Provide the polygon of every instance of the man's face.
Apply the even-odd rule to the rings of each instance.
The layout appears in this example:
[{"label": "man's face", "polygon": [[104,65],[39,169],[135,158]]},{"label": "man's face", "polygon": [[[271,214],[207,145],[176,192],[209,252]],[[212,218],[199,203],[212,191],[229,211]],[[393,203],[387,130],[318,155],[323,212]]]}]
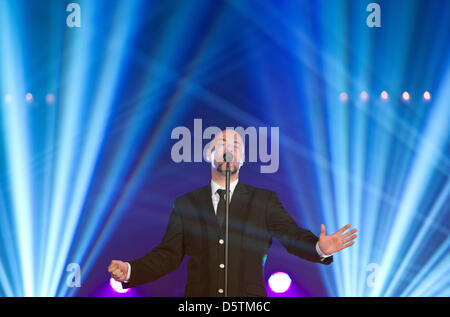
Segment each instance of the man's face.
[{"label": "man's face", "polygon": [[213,168],[217,170],[220,174],[225,174],[226,168],[226,164],[223,157],[226,152],[229,152],[233,154],[233,160],[230,164],[230,174],[236,174],[240,167],[241,161],[243,162],[244,157],[243,152],[243,143],[242,139],[239,134],[232,130],[224,130],[214,138],[212,145],[213,148],[211,154],[212,164]]}]

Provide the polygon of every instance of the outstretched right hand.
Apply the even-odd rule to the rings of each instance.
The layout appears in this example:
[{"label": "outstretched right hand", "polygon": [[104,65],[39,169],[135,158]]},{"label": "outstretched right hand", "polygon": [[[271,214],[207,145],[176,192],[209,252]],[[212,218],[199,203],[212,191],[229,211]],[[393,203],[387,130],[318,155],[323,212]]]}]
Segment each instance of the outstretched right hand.
[{"label": "outstretched right hand", "polygon": [[128,272],[128,264],[125,262],[118,260],[112,260],[110,265],[108,267],[108,271],[115,280],[119,282],[124,282],[126,279]]}]

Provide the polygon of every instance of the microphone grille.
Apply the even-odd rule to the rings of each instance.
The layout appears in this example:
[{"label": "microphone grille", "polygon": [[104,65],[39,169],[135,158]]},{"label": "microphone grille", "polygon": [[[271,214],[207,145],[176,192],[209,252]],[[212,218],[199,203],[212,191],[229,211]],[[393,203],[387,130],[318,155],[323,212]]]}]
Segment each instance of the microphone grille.
[{"label": "microphone grille", "polygon": [[225,162],[232,162],[234,158],[233,154],[230,152],[226,152],[223,156],[224,163]]}]

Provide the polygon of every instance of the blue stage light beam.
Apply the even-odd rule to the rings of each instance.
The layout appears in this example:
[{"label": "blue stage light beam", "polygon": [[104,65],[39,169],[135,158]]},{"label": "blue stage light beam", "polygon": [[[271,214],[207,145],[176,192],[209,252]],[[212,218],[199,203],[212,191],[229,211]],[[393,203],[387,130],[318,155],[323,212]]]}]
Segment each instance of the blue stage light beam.
[{"label": "blue stage light beam", "polygon": [[[173,84],[181,77],[163,65],[182,63],[183,55],[175,49],[180,45],[179,32],[185,32],[186,28],[178,25],[191,23],[191,32],[195,31],[189,17],[197,8],[186,3],[185,8],[180,8],[173,19],[176,23],[167,29],[168,33],[166,38],[171,39],[158,49],[158,61],[153,61],[148,57],[141,56],[142,54],[133,49],[129,51],[133,56],[135,61],[143,67],[150,65],[152,70],[149,74],[146,84],[141,85],[147,89],[143,95],[147,97],[139,101],[134,115],[130,118],[130,122],[127,126],[127,131],[119,142],[121,150],[113,159],[111,172],[108,177],[108,184],[114,184],[113,178],[125,172],[123,168],[127,166],[126,162],[129,158],[130,152],[123,149],[132,150],[133,144],[132,138],[141,138],[141,132],[150,122],[154,121],[155,117],[164,106],[159,99],[167,88],[167,84]],[[97,222],[100,217],[105,218],[106,214],[105,210],[113,197],[111,191],[115,188],[107,186],[100,197],[99,202],[94,208],[92,225],[88,225],[89,229],[82,238],[82,243],[77,245],[75,258],[81,260],[85,263],[83,266],[85,274],[90,270],[91,266],[120,220],[130,200],[144,179],[149,176],[145,172],[155,161],[160,152],[160,147],[165,143],[159,136],[165,134],[156,132],[148,144],[136,167],[133,167],[131,175],[128,179],[127,185],[120,193],[116,193],[114,205],[111,210],[107,210],[109,215],[101,229]],[[183,92],[183,85],[179,85],[182,87],[175,95],[171,101],[171,106],[167,108],[166,113],[163,118],[159,118],[162,125],[156,128],[165,130],[172,125],[174,120],[189,109],[189,107],[178,104]],[[97,241],[93,248],[89,249],[87,243],[96,235]],[[192,75],[188,73],[182,83],[187,82]],[[195,66],[195,61],[199,59],[194,57],[190,65]],[[148,104],[152,104],[151,111],[146,111]],[[205,52],[199,48],[197,57]],[[86,256],[82,256],[84,250],[89,250]],[[71,290],[69,294],[74,294],[76,290]],[[187,40],[190,36],[183,36]],[[198,68],[190,67],[196,70]],[[143,115],[148,112],[147,116]]]},{"label": "blue stage light beam", "polygon": [[[56,139],[55,168],[49,216],[49,226],[47,239],[47,247],[45,251],[42,281],[41,296],[55,296],[51,291],[55,280],[59,282],[59,277],[54,276],[62,271],[56,271],[56,263],[59,257],[65,257],[59,251],[59,245],[62,236],[66,236],[64,230],[68,213],[72,181],[75,177],[78,163],[77,150],[80,144],[80,129],[83,125],[83,111],[89,107],[85,98],[88,88],[85,82],[85,77],[89,70],[92,53],[88,48],[93,38],[93,33],[90,28],[85,27],[72,34],[66,47],[67,53],[63,62],[65,64],[62,76],[62,90],[60,94],[60,116],[58,124],[58,134]],[[83,11],[92,14],[94,8],[90,2],[82,3]],[[83,18],[83,23],[87,24],[93,17],[86,14]]]},{"label": "blue stage light beam", "polygon": [[384,269],[381,270],[380,281],[373,291],[373,296],[383,296],[391,281],[391,275],[397,267],[396,262],[402,247],[405,243],[409,244],[410,239],[415,238],[409,234],[411,222],[417,212],[421,201],[427,195],[427,186],[432,181],[435,168],[440,162],[436,159],[442,156],[441,152],[448,140],[448,128],[450,125],[450,107],[448,107],[448,101],[450,97],[450,92],[448,88],[450,85],[450,67],[447,67],[441,86],[440,90],[436,95],[436,100],[433,104],[433,108],[427,119],[427,123],[422,134],[422,138],[413,161],[401,199],[401,204],[390,231],[390,242],[386,249],[380,267]]},{"label": "blue stage light beam", "polygon": [[[120,22],[130,18],[135,13],[135,9],[136,2],[120,2],[120,6],[116,10],[115,20],[113,24],[115,27],[112,31],[107,49],[107,55],[102,66],[102,71],[98,83],[98,88],[91,107],[86,132],[87,137],[81,146],[81,155],[77,175],[74,181],[70,184],[72,189],[72,194],[68,202],[69,207],[66,221],[65,232],[61,242],[60,240],[58,261],[56,264],[56,272],[63,272],[71,245],[75,234],[75,230],[80,220],[80,216],[84,207],[91,181],[93,180],[95,171],[107,130],[109,118],[113,111],[112,107],[115,103],[115,98],[119,87],[124,58],[128,44],[128,36],[131,34],[132,24],[127,24],[128,27],[124,27]],[[56,294],[58,285],[57,279],[53,279],[54,283],[50,291],[51,294]]]},{"label": "blue stage light beam", "polygon": [[35,261],[32,243],[33,239],[32,221],[33,211],[33,204],[30,200],[32,188],[29,169],[29,145],[30,139],[27,127],[28,114],[24,102],[25,91],[23,74],[22,57],[16,35],[21,28],[12,21],[17,17],[17,11],[14,3],[2,1],[0,5],[0,11],[2,47],[1,69],[2,83],[2,92],[10,93],[13,97],[11,102],[2,108],[2,115],[4,132],[3,136],[6,147],[6,154],[10,185],[12,203],[11,210],[14,216],[14,222],[19,258],[19,267],[21,274],[21,285],[15,285],[15,292],[23,296],[33,296],[35,292],[33,269]]},{"label": "blue stage light beam", "polygon": [[[394,290],[403,274],[407,274],[408,267],[410,263],[414,263],[414,257],[417,256],[417,252],[422,246],[425,241],[432,242],[432,240],[427,237],[433,229],[432,227],[437,223],[442,223],[442,214],[441,212],[445,207],[450,196],[450,182],[447,182],[447,184],[440,194],[429,213],[422,227],[420,227],[419,231],[413,239],[411,244],[409,247],[407,252],[403,258],[400,266],[397,270],[385,293],[387,297],[395,294]],[[411,286],[417,287],[417,281],[422,281],[424,273],[429,273],[429,270],[425,270],[422,268],[422,272],[418,274],[421,278],[417,279],[417,276],[401,294],[404,296],[410,292]],[[448,282],[447,273],[439,275],[440,280]]]},{"label": "blue stage light beam", "polygon": [[[332,268],[333,278],[338,286],[338,290],[328,289],[330,293],[342,296],[370,294],[372,290],[366,285],[367,265],[374,259],[381,259],[384,255],[384,246],[389,246],[391,242],[389,226],[401,201],[399,193],[404,180],[408,175],[409,151],[392,157],[393,146],[399,141],[415,152],[420,144],[416,142],[422,136],[420,115],[426,116],[425,107],[417,110],[418,120],[408,120],[397,110],[399,98],[394,97],[400,90],[407,64],[404,55],[411,40],[410,36],[397,37],[393,34],[385,40],[397,43],[391,59],[385,59],[379,66],[378,77],[382,78],[383,84],[392,95],[388,103],[382,103],[378,98],[373,98],[371,104],[356,103],[359,108],[343,115],[340,105],[334,102],[333,95],[337,95],[333,88],[338,87],[345,91],[346,86],[339,86],[348,81],[351,85],[349,90],[360,91],[372,84],[366,79],[364,85],[359,78],[370,78],[374,74],[368,74],[370,58],[358,58],[366,53],[371,44],[369,39],[364,47],[352,46],[350,50],[361,64],[357,63],[355,68],[362,67],[357,77],[347,74],[344,55],[338,57],[339,45],[347,43],[346,39],[339,41],[345,33],[339,18],[343,3],[320,3],[315,14],[322,13],[319,21],[334,21],[330,26],[323,22],[319,25],[334,29],[336,34],[317,43],[303,35],[299,37],[312,54],[308,55],[305,50],[295,52],[296,46],[285,42],[285,34],[292,29],[298,30],[295,24],[289,27],[289,19],[281,19],[271,18],[281,12],[280,6],[272,6],[265,4],[271,10],[261,11],[259,2],[252,11],[246,9],[246,5],[239,2],[231,2],[234,8],[257,25],[276,43],[299,56],[299,60],[321,79],[323,75],[319,68],[314,65],[314,56],[318,54],[325,70],[325,90],[327,98],[323,101],[328,112],[321,113],[321,97],[316,96],[320,88],[312,83],[321,81],[314,78],[308,80],[308,86],[300,88],[311,94],[307,104],[311,106],[310,122],[312,141],[316,153],[330,161],[324,165],[332,167],[332,171],[317,169],[321,203],[329,207],[321,207],[326,224],[343,221],[346,215],[352,219],[351,223],[358,227],[362,233],[356,247],[337,256]],[[414,23],[413,17],[420,3],[416,1],[406,10],[402,11],[399,34],[408,34]],[[347,142],[345,136],[348,125],[359,145],[352,149],[353,160],[357,162],[356,173],[351,171],[352,161],[347,157],[342,145]],[[394,163],[399,164],[397,178],[387,173]],[[356,131],[354,122],[346,122],[346,115],[359,117]],[[352,252],[351,260],[345,256],[347,252]],[[331,272],[329,268],[323,268],[327,275]],[[351,2],[352,12],[356,11],[353,6],[357,2]],[[392,45],[385,45],[386,50],[392,48]],[[322,47],[322,43],[326,43],[331,47]],[[361,4],[357,4],[358,9],[364,9]],[[399,133],[398,126],[402,128],[403,133]],[[349,172],[355,177],[346,177]],[[327,12],[332,18],[327,19]],[[330,76],[326,76],[328,68]],[[349,191],[344,190],[350,185]],[[279,24],[287,27],[283,29]],[[278,32],[282,28],[285,32]],[[329,120],[324,120],[321,115]],[[436,154],[442,158],[442,154]]]}]

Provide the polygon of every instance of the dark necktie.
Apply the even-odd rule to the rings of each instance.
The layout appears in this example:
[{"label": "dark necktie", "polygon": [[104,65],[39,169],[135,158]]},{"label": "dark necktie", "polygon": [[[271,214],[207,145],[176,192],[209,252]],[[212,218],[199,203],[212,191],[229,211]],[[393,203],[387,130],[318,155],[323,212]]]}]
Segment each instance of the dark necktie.
[{"label": "dark necktie", "polygon": [[222,189],[218,189],[216,192],[219,194],[220,198],[217,208],[217,219],[219,226],[219,228],[222,228],[225,221],[225,213],[226,205],[225,196],[226,190]]}]

